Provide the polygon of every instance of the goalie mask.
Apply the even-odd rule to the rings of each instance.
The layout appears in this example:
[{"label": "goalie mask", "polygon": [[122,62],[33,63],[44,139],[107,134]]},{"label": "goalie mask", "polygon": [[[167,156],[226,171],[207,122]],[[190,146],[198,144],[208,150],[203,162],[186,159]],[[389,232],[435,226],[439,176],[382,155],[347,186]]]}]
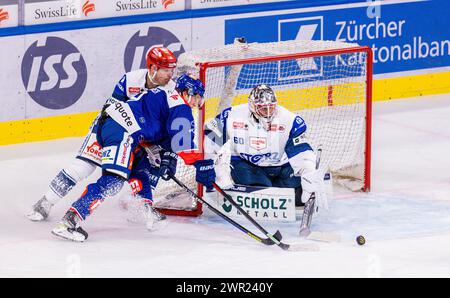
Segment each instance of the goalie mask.
[{"label": "goalie mask", "polygon": [[277,104],[277,100],[274,92],[269,86],[264,84],[261,84],[254,87],[249,96],[249,106],[250,110],[253,115],[263,126],[266,130],[270,130],[270,126],[276,112]]}]

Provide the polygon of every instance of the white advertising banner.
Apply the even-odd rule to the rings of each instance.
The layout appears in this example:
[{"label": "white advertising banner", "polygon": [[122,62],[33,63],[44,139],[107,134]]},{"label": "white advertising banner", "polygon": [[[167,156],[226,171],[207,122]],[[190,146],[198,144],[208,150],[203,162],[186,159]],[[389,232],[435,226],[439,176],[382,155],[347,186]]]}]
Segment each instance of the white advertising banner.
[{"label": "white advertising banner", "polygon": [[0,43],[0,61],[3,69],[9,75],[0,80],[0,89],[3,107],[9,107],[7,113],[3,108],[0,114],[0,122],[13,120],[79,113],[99,110],[125,72],[146,67],[145,55],[152,46],[161,45],[170,48],[176,56],[191,49],[190,20],[174,20],[174,21],[116,26],[69,31],[65,31],[9,37],[7,42]]},{"label": "white advertising banner", "polygon": [[0,5],[0,28],[2,28],[13,27],[18,26],[18,5]]},{"label": "white advertising banner", "polygon": [[[291,188],[259,187],[253,186],[235,185],[230,190],[226,190],[227,194],[229,194],[241,209],[257,221],[262,220],[273,221],[292,222],[296,221],[295,196],[295,190]],[[245,216],[241,212],[218,193],[217,194],[217,198],[209,201],[214,207],[230,217],[243,219]]]},{"label": "white advertising banner", "polygon": [[0,99],[1,103],[0,114],[0,122],[18,119],[24,119],[26,104],[25,106],[26,95],[20,82],[21,70],[18,66],[21,62],[21,56],[19,53],[23,48],[23,37],[2,37],[0,44],[0,63],[2,70],[2,74],[0,82]]},{"label": "white advertising banner", "polygon": [[92,19],[143,14],[159,13],[185,10],[185,0],[117,0],[113,1],[93,0],[63,0],[59,1],[53,1],[29,3],[25,4],[25,25],[73,21]]},{"label": "white advertising banner", "polygon": [[247,5],[255,4],[268,3],[274,3],[275,6],[277,1],[278,2],[285,2],[290,0],[278,0],[280,1],[274,0],[192,0],[192,9],[202,9],[207,8],[226,7],[232,6]]},{"label": "white advertising banner", "polygon": [[192,32],[193,42],[192,46],[193,50],[205,49],[210,48],[222,46],[225,44],[225,20],[233,16],[218,16],[214,17],[197,18],[192,19]]}]

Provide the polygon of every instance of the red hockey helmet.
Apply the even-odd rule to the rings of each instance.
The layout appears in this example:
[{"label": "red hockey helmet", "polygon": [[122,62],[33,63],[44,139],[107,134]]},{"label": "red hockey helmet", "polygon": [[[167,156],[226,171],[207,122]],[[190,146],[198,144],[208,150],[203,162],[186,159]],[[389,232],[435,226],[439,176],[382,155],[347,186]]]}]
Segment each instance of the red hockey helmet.
[{"label": "red hockey helmet", "polygon": [[168,49],[164,47],[154,47],[149,50],[149,51],[146,58],[147,66],[149,70],[152,65],[156,65],[159,68],[174,68],[176,67],[177,59],[173,53]]}]

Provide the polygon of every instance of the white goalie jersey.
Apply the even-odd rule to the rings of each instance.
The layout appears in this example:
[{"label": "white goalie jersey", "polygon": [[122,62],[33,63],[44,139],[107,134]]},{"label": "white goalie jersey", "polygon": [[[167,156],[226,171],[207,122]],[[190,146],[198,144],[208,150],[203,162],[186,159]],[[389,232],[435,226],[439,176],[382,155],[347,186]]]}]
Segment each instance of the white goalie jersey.
[{"label": "white goalie jersey", "polygon": [[289,162],[295,174],[301,174],[305,168],[314,168],[315,162],[315,155],[305,136],[306,124],[302,118],[281,106],[277,107],[276,113],[270,125],[270,130],[266,130],[252,115],[247,104],[243,104],[222,110],[222,113],[206,124],[205,131],[205,153],[211,156],[217,153],[224,144],[228,141],[231,159],[242,159],[260,167],[277,166],[282,166]]}]

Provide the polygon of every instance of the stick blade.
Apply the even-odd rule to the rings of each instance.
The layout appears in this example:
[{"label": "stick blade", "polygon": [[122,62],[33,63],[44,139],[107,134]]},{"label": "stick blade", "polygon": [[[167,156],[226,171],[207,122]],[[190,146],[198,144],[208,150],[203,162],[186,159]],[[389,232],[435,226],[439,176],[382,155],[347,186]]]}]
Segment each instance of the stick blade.
[{"label": "stick blade", "polygon": [[311,234],[311,230],[307,227],[304,227],[300,229],[299,234],[301,238],[306,238]]},{"label": "stick blade", "polygon": [[[266,239],[262,239],[262,243],[266,245],[274,245],[275,243],[272,239],[268,238],[264,238]],[[279,241],[283,240],[282,239],[282,236],[279,230],[277,230],[273,235],[273,237]]]}]

